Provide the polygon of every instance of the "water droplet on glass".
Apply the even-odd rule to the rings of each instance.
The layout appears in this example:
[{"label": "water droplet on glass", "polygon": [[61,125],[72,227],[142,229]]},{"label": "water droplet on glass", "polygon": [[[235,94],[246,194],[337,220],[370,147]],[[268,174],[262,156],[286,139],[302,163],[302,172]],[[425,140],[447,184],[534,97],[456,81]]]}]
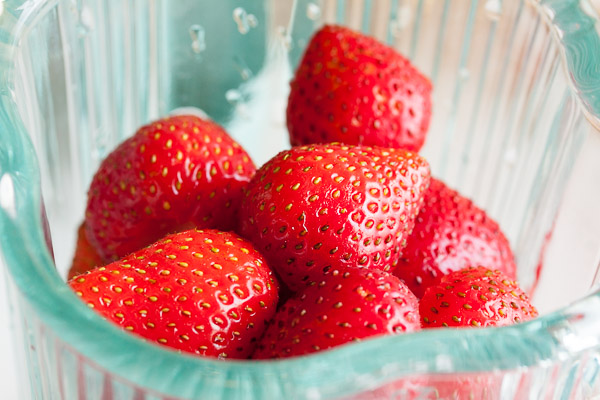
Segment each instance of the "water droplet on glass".
[{"label": "water droplet on glass", "polygon": [[7,213],[13,217],[16,217],[16,213],[15,194],[13,180],[10,174],[4,173],[0,179],[0,205]]},{"label": "water droplet on glass", "polygon": [[247,18],[248,24],[250,28],[254,28],[258,26],[258,20],[256,16],[252,14],[248,14]]},{"label": "water droplet on glass", "polygon": [[99,162],[104,159],[105,153],[106,152],[105,148],[101,148],[96,147],[92,149],[91,153],[91,157],[94,162]]},{"label": "water droplet on glass", "polygon": [[251,70],[247,68],[244,68],[240,70],[240,76],[241,76],[243,80],[247,80],[252,76],[252,72]]},{"label": "water droplet on glass", "polygon": [[485,12],[488,17],[490,19],[495,21],[500,19],[502,12],[502,4],[501,0],[487,0],[484,7],[485,8]]},{"label": "water droplet on glass", "polygon": [[194,53],[199,54],[203,52],[206,48],[205,35],[205,30],[201,25],[195,24],[190,27],[189,32],[192,42],[191,46]]},{"label": "water droplet on glass", "polygon": [[248,66],[244,59],[239,56],[240,55],[235,55],[234,58],[234,68],[238,71],[240,75],[243,80],[247,80],[252,77],[253,74],[251,70]]},{"label": "water droplet on glass", "polygon": [[246,13],[246,10],[241,7],[238,7],[233,10],[233,18],[237,25],[238,31],[242,34],[247,34],[251,28],[255,28],[258,24],[258,20],[255,15]]},{"label": "water droplet on glass", "polygon": [[518,154],[517,150],[515,148],[511,148],[506,151],[504,155],[504,160],[507,164],[511,166],[514,165],[517,160]]},{"label": "water droplet on glass", "polygon": [[242,100],[242,95],[240,91],[236,89],[231,89],[226,91],[225,96],[226,100],[233,105],[237,104],[238,103]]},{"label": "water droplet on glass", "polygon": [[307,17],[311,20],[318,20],[321,15],[321,10],[319,6],[317,4],[313,3],[309,3],[307,6],[306,13]]},{"label": "water droplet on glass", "polygon": [[77,34],[80,36],[85,36],[93,30],[94,26],[94,22],[93,15],[91,11],[88,7],[83,7],[78,13],[78,22],[76,26]]},{"label": "water droplet on glass", "polygon": [[240,103],[236,105],[235,110],[236,114],[245,119],[250,119],[251,116],[249,106],[245,103]]},{"label": "water droplet on glass", "polygon": [[411,7],[408,5],[403,5],[398,9],[397,18],[390,22],[390,27],[391,33],[394,37],[398,37],[402,35],[405,28],[408,27],[413,17],[413,13]]},{"label": "water droplet on glass", "polygon": [[96,161],[103,160],[107,153],[109,148],[108,145],[108,138],[105,132],[102,127],[98,127],[93,130],[92,134],[93,140],[92,159]]},{"label": "water droplet on glass", "polygon": [[470,76],[470,72],[468,68],[464,68],[464,67],[459,70],[459,77],[463,80],[467,80]]},{"label": "water droplet on glass", "polygon": [[79,37],[83,37],[87,35],[90,31],[89,30],[85,25],[81,24],[77,24],[76,28],[77,34]]},{"label": "water droplet on glass", "polygon": [[279,40],[283,45],[286,50],[291,50],[292,46],[292,39],[286,28],[280,25],[277,29],[277,36]]}]

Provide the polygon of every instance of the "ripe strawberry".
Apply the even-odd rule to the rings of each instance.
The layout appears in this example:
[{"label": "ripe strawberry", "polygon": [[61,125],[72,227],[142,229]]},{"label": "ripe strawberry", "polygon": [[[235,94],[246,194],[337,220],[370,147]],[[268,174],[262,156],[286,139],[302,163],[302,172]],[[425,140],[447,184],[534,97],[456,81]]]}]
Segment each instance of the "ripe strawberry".
[{"label": "ripe strawberry", "polygon": [[[427,377],[427,383],[425,386],[429,392],[430,397],[424,397],[427,399],[480,399],[489,400],[501,398],[503,378],[503,374],[494,372],[476,372],[468,373],[465,372],[461,373],[432,375]],[[424,398],[415,396],[413,400],[419,400]],[[515,399],[522,398],[515,395]]]},{"label": "ripe strawberry", "polygon": [[213,230],[190,230],[168,236],[147,248],[138,251],[123,259],[74,278],[69,283],[73,290],[91,307],[108,319],[126,329],[154,342],[190,353],[223,358],[246,358],[252,353],[257,339],[261,336],[267,321],[271,319],[276,309],[278,297],[278,284],[262,257],[250,244],[232,233],[225,233]]},{"label": "ripe strawberry", "polygon": [[376,335],[393,334],[420,330],[417,299],[397,277],[381,271],[350,268],[342,273],[334,274],[299,293],[284,304],[268,327],[252,358],[258,359],[287,357],[311,353]]},{"label": "ripe strawberry", "polygon": [[432,178],[430,186],[424,197],[424,203],[417,217],[414,229],[407,241],[407,245],[394,272],[397,276],[404,280],[417,297],[421,298],[426,288],[437,283],[441,276],[466,267],[477,265],[499,270],[512,279],[516,279],[516,267],[509,243],[496,222],[487,216],[485,212],[457,192],[449,188],[439,180]]},{"label": "ripe strawberry", "polygon": [[470,327],[502,326],[509,325],[534,318],[538,315],[537,310],[531,305],[527,296],[519,287],[517,283],[497,270],[492,270],[482,267],[472,267],[453,272],[441,278],[439,283],[428,288],[420,302],[419,308],[424,328],[439,327]]},{"label": "ripe strawberry", "polygon": [[234,215],[241,193],[241,188],[254,174],[255,168],[247,153],[217,124],[192,116],[174,116],[151,123],[139,129],[133,137],[125,141],[105,159],[94,177],[89,191],[86,215],[87,237],[105,261],[112,261],[150,244],[167,234],[196,226],[226,230],[233,228],[235,219]]},{"label": "ripe strawberry", "polygon": [[397,400],[442,400],[459,399],[472,400],[479,399],[486,400],[497,399],[500,393],[503,379],[502,374],[478,372],[476,373],[443,373],[404,378],[388,383],[376,389],[358,394],[343,400],[380,400],[384,399]]},{"label": "ripe strawberry", "polygon": [[405,240],[413,227],[415,216],[422,203],[422,195],[429,183],[429,169],[426,159],[405,150],[326,144],[298,147],[278,154],[260,169],[248,185],[240,211],[240,233],[254,243],[290,289],[296,291],[310,280],[320,281],[324,273],[349,266],[354,266],[387,270],[395,265]]},{"label": "ripe strawberry", "polygon": [[417,152],[423,145],[431,117],[431,82],[405,59],[393,49],[371,38],[343,27],[326,25],[314,35],[308,46],[292,82],[287,109],[287,124],[292,145],[328,142],[336,142],[402,148]]},{"label": "ripe strawberry", "polygon": [[70,269],[68,273],[68,279],[69,279],[93,269],[97,266],[101,266],[105,264],[97,253],[95,249],[89,242],[87,239],[85,231],[85,223],[82,223],[79,227],[77,233],[78,234],[75,252]]}]

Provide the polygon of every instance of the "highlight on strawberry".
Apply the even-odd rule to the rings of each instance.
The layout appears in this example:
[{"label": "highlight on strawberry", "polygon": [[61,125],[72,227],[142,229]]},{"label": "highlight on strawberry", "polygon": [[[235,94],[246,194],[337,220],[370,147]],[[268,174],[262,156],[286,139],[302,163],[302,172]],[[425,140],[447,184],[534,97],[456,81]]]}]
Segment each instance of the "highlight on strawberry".
[{"label": "highlight on strawberry", "polygon": [[[280,152],[257,171],[247,152],[214,122],[190,115],[171,116],[148,124],[118,146],[101,164],[90,185],[84,223],[79,228],[77,246],[68,283],[82,301],[109,321],[153,343],[200,356],[241,359],[269,359],[305,355],[373,337],[414,332],[424,328],[504,326],[536,318],[537,311],[515,281],[516,267],[510,244],[496,223],[470,200],[430,176],[429,162],[417,153],[424,143],[431,116],[431,82],[404,57],[376,40],[343,27],[326,25],[313,36],[293,79],[286,114],[291,144],[299,146]],[[478,396],[471,386],[495,382],[487,377],[461,377],[445,382],[408,381],[390,385],[393,392],[431,384],[440,396]]]},{"label": "highlight on strawberry", "polygon": [[297,147],[280,153],[259,169],[247,186],[241,207],[239,233],[253,243],[263,254],[285,284],[296,292],[311,281],[321,281],[324,275],[350,267],[355,267],[388,271],[394,268],[401,254],[401,250],[413,228],[416,215],[422,204],[423,195],[429,184],[429,166],[426,160],[415,153],[400,149],[345,145],[333,143]]},{"label": "highlight on strawberry", "polygon": [[312,353],[374,336],[418,331],[420,327],[417,299],[401,280],[386,272],[375,270],[348,268],[345,272],[333,275],[315,283],[284,303],[267,329],[257,349],[252,358],[259,359],[288,357]]},{"label": "highlight on strawberry", "polygon": [[113,261],[154,242],[167,234],[195,227],[229,230],[233,228],[242,188],[254,174],[255,167],[246,151],[226,133],[224,129],[213,122],[193,116],[180,115],[162,119],[140,128],[135,135],[122,143],[104,160],[93,178],[89,191],[85,219],[87,238],[105,262]]},{"label": "highlight on strawberry", "polygon": [[470,200],[447,186],[440,180],[432,178],[430,186],[424,195],[424,202],[417,216],[413,231],[407,240],[407,245],[402,252],[402,256],[393,272],[405,282],[418,298],[422,297],[427,288],[437,283],[442,276],[470,266],[481,266],[500,271],[511,279],[516,279],[517,272],[513,254],[507,239],[496,222]]},{"label": "highlight on strawberry", "polygon": [[350,144],[403,148],[413,151],[419,151],[423,144],[430,124],[432,103],[431,96],[432,86],[429,80],[404,57],[391,48],[370,37],[341,26],[325,25],[312,37],[292,81],[287,110],[287,125],[292,145],[304,145],[314,143],[339,142]]},{"label": "highlight on strawberry", "polygon": [[246,358],[250,356],[263,332],[266,322],[272,318],[276,310],[278,299],[278,284],[272,272],[260,254],[246,241],[234,234],[211,230],[188,230],[168,236],[146,248],[135,252],[120,260],[75,277],[69,281],[69,285],[85,303],[106,318],[124,329],[155,343],[193,354],[223,358]]},{"label": "highlight on strawberry", "polygon": [[497,270],[492,270],[482,267],[469,267],[449,274],[441,278],[439,283],[428,288],[420,302],[419,307],[423,328],[444,327],[483,327],[511,325],[532,319],[538,316],[536,308],[532,306],[527,296],[516,282]]}]

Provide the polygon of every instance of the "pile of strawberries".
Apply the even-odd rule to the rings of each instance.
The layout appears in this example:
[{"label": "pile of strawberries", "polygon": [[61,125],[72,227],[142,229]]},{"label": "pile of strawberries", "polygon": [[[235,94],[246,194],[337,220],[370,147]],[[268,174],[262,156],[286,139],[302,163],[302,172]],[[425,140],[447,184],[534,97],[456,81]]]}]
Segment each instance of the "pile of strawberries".
[{"label": "pile of strawberries", "polygon": [[431,115],[431,83],[403,57],[373,39],[339,26],[325,26],[312,38],[291,85],[286,119],[293,148],[283,151],[257,170],[245,150],[215,123],[192,116],[174,116],[146,125],[107,156],[92,180],[69,283],[82,300],[107,319],[148,340],[186,352],[222,358],[278,358],[306,354],[379,335],[393,335],[436,327],[473,327],[506,325],[534,318],[538,313],[515,282],[516,269],[509,243],[494,221],[472,202],[430,175],[429,163],[417,153],[424,143]]}]

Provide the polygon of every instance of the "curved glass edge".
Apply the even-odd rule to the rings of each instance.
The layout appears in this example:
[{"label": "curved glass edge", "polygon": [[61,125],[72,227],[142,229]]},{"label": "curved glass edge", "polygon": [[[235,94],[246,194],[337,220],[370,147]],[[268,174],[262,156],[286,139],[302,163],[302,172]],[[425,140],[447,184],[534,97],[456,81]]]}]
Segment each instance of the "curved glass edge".
[{"label": "curved glass edge", "polygon": [[587,118],[600,131],[600,19],[594,7],[586,0],[533,0],[539,12],[546,19],[558,40],[572,87],[582,105]]},{"label": "curved glass edge", "polygon": [[[2,71],[0,83],[0,126],[7,127],[0,142],[0,180],[7,173],[14,185],[14,201],[10,208],[0,206],[0,246],[11,276],[21,293],[38,313],[38,317],[63,341],[99,366],[140,386],[181,398],[197,397],[201,393],[220,394],[224,397],[246,392],[249,386],[239,382],[257,382],[251,390],[259,399],[292,393],[300,395],[318,389],[321,394],[339,395],[350,394],[365,389],[364,383],[355,377],[370,374],[371,386],[416,373],[431,373],[506,370],[564,361],[600,347],[600,289],[564,309],[527,323],[509,327],[465,330],[433,330],[407,335],[383,337],[345,346],[318,354],[280,361],[220,361],[187,356],[150,344],[124,332],[107,322],[80,302],[57,274],[45,243],[40,212],[41,207],[40,178],[34,150],[20,117],[10,91],[13,50],[22,28],[30,22],[41,8],[55,2],[5,1],[0,21],[0,59]],[[586,90],[580,74],[575,74],[573,80],[579,83],[584,104],[592,105],[597,112],[600,107],[582,95],[595,92]],[[572,70],[579,65],[568,51]],[[169,379],[165,379],[165,371],[169,371]],[[544,1],[556,5],[560,2]]]}]

